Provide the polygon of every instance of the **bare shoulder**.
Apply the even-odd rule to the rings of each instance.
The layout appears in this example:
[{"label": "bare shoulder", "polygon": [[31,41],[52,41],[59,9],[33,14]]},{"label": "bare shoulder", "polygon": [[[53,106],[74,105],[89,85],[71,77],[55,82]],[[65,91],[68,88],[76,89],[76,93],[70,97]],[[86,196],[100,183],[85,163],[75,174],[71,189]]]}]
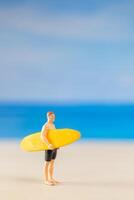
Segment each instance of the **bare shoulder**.
[{"label": "bare shoulder", "polygon": [[47,129],[49,128],[49,124],[47,123],[46,123],[42,126]]},{"label": "bare shoulder", "polygon": [[49,129],[49,127],[47,123],[45,123],[42,127],[42,131],[48,129]]}]

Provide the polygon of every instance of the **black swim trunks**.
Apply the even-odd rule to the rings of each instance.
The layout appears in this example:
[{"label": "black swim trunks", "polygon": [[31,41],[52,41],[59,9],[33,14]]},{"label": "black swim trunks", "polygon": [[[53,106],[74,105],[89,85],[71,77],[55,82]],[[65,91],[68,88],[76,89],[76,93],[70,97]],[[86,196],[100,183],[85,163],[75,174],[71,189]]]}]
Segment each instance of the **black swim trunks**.
[{"label": "black swim trunks", "polygon": [[57,149],[51,149],[53,150],[48,149],[50,150],[45,150],[45,161],[51,161],[51,160],[56,158],[57,153]]}]

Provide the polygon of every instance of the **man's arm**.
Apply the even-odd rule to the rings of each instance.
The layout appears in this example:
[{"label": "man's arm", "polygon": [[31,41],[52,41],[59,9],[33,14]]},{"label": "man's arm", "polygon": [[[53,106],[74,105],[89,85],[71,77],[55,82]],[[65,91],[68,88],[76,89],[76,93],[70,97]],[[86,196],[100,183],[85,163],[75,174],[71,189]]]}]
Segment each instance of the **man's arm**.
[{"label": "man's arm", "polygon": [[47,146],[50,148],[53,148],[53,145],[49,142],[47,138],[47,134],[49,129],[48,129],[47,125],[44,125],[41,131],[41,138],[44,143],[48,145]]}]

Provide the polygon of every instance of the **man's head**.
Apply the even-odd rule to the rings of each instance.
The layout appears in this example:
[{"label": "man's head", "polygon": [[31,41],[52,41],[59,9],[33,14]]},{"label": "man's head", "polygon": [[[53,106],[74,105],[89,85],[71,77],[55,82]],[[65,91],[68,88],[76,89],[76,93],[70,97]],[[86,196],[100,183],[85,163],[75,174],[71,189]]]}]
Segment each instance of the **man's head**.
[{"label": "man's head", "polygon": [[54,112],[50,111],[48,112],[47,113],[47,119],[52,122],[55,121],[55,116]]}]

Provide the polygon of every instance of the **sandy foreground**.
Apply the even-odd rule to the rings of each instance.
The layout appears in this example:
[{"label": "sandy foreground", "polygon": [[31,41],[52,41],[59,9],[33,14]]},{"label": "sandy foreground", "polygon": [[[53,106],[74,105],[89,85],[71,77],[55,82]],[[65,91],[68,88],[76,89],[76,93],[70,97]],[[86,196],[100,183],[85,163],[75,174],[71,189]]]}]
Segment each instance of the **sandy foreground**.
[{"label": "sandy foreground", "polygon": [[117,141],[113,142],[99,142],[95,141],[83,142],[77,142],[71,145],[59,149],[55,163],[55,176],[61,183],[55,186],[48,186],[43,184],[43,174],[44,156],[44,152],[28,153],[22,151],[19,147],[19,141],[1,141],[0,144],[0,199],[5,200],[40,200],[44,199],[49,200],[67,200],[71,199],[82,200],[128,200],[134,200],[134,142]]}]

